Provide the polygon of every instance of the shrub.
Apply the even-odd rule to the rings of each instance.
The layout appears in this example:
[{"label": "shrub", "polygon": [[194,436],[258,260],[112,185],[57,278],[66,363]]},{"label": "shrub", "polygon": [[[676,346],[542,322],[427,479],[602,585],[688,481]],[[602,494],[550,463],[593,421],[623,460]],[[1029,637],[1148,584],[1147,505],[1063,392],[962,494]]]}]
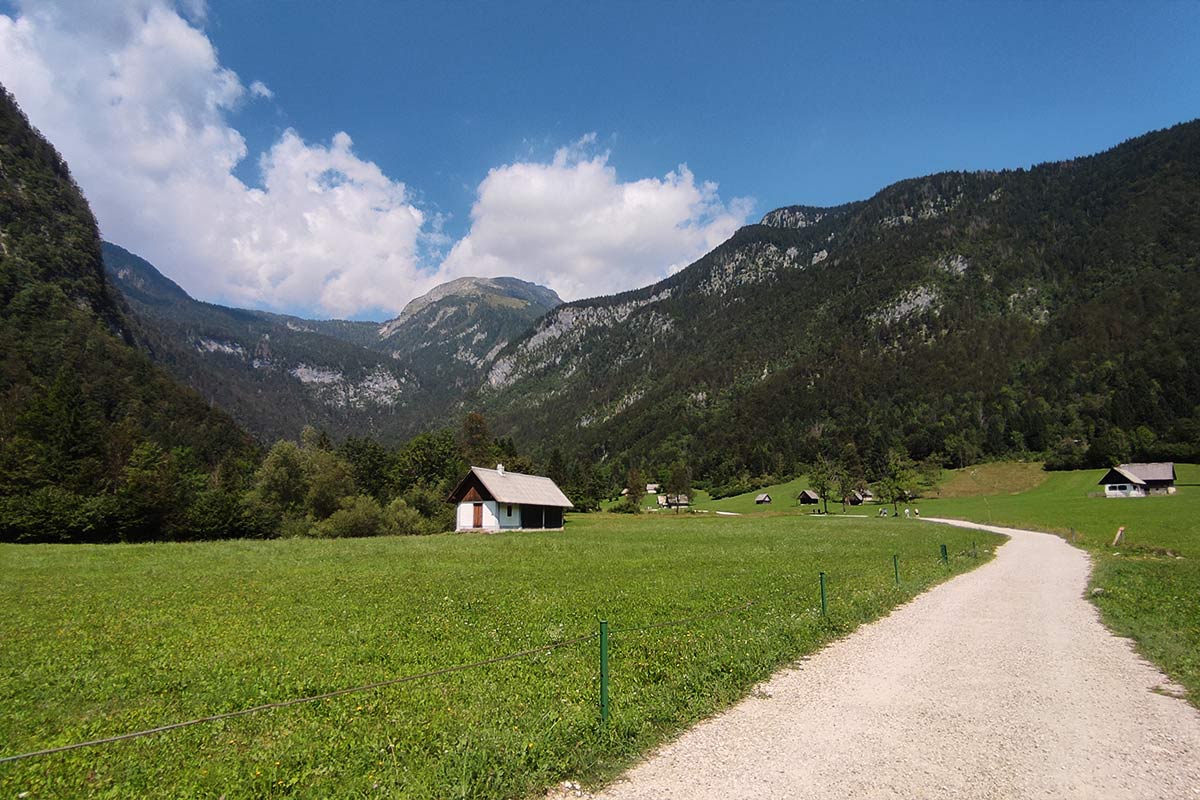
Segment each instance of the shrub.
[{"label": "shrub", "polygon": [[373,498],[362,494],[342,499],[341,507],[327,518],[315,524],[312,528],[312,535],[324,538],[356,538],[376,536],[389,532],[390,527],[380,506]]}]

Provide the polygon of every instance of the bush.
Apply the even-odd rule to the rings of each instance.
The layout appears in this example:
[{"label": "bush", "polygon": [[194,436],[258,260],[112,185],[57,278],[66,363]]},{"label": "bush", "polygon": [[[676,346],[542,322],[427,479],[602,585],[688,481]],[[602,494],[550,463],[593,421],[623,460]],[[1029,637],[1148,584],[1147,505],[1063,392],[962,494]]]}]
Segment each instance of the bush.
[{"label": "bush", "polygon": [[401,535],[423,535],[440,532],[436,522],[424,516],[415,508],[411,506],[402,498],[396,498],[388,506],[385,513],[390,529],[390,533]]},{"label": "bush", "polygon": [[377,536],[390,532],[390,526],[378,502],[369,496],[358,495],[342,499],[341,507],[327,518],[313,525],[311,535],[323,538],[357,538]]}]

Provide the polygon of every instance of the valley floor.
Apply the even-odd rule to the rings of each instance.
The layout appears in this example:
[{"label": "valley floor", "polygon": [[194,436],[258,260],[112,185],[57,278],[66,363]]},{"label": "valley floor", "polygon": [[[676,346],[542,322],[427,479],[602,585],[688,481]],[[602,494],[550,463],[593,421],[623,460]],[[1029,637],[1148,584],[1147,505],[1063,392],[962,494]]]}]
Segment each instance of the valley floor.
[{"label": "valley floor", "polygon": [[1172,694],[1177,691],[1157,669],[1137,657],[1128,641],[1111,635],[1084,596],[1089,570],[1088,555],[1053,535],[955,522],[1011,536],[994,561],[921,596],[884,619],[865,626],[793,668],[780,672],[745,700],[663,748],[600,795],[606,798],[771,798],[828,797],[965,798],[1054,797],[1184,798],[1200,796],[1200,712]]}]

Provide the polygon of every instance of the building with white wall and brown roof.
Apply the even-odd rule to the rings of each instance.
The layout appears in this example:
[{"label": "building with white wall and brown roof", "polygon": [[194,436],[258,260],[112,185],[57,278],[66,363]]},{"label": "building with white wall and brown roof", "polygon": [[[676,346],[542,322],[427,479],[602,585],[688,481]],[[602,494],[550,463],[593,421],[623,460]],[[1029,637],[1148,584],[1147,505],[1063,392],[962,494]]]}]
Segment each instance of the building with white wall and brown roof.
[{"label": "building with white wall and brown roof", "polygon": [[456,531],[495,531],[526,529],[563,529],[564,512],[573,505],[551,478],[507,472],[501,464],[494,469],[473,467],[446,500],[457,505],[456,520]]}]

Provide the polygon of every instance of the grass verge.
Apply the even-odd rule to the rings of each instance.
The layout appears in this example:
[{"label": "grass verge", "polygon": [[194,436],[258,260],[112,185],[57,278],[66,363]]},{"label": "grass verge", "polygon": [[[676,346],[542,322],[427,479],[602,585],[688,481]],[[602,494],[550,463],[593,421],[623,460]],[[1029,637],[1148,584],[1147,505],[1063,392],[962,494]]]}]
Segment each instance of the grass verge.
[{"label": "grass verge", "polygon": [[[751,603],[748,609],[678,626],[613,634],[611,649],[612,718],[605,727],[598,723],[596,640],[468,672],[187,728],[148,738],[0,765],[0,794],[33,798],[94,796],[357,797],[520,797],[570,777],[593,783],[610,776],[650,747],[735,700],[778,668],[977,562],[965,554],[974,538],[987,559],[1000,538],[891,520],[594,515],[572,518],[565,532],[330,541],[298,540],[121,546],[2,546],[0,587],[0,755],[19,753],[475,661],[594,631],[603,617],[616,629],[643,626]],[[829,574],[830,615],[819,615],[817,571]],[[903,585],[894,587],[891,554],[900,553]],[[942,541],[954,556],[946,566],[936,559]]]}]

